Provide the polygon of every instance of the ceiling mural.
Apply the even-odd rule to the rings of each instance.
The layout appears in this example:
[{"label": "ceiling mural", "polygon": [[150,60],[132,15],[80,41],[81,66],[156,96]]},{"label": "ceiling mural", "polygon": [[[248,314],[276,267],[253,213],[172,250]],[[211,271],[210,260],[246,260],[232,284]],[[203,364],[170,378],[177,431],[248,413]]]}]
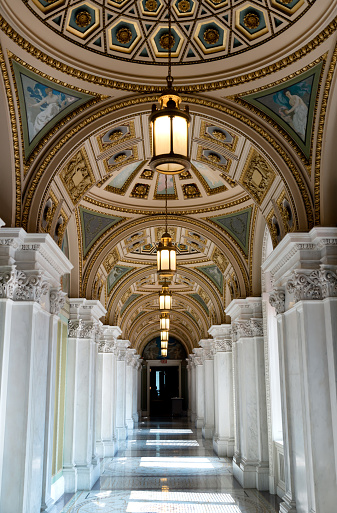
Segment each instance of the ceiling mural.
[{"label": "ceiling mural", "polygon": [[313,125],[317,96],[323,65],[323,60],[321,62],[307,71],[292,79],[272,87],[267,87],[257,92],[243,95],[240,99],[254,107],[274,121],[290,136],[301,150],[308,160],[310,155]]},{"label": "ceiling mural", "polygon": [[[145,64],[166,64],[168,53],[168,28],[166,4],[161,0],[107,0],[104,4],[99,0],[85,0],[75,3],[59,0],[22,0],[25,5],[47,26],[62,37],[93,52],[114,58]],[[173,19],[172,28],[173,43],[172,52],[173,64],[190,63],[202,63],[242,53],[257,45],[264,43],[282,34],[312,6],[314,0],[251,0],[247,1],[227,0],[207,0],[203,2],[195,0],[175,0],[173,4],[172,15]]]},{"label": "ceiling mural", "polygon": [[22,125],[25,159],[27,160],[34,149],[48,132],[61,120],[77,109],[91,100],[95,100],[95,96],[71,89],[55,83],[31,71],[14,60],[12,60],[12,65],[16,82]]},{"label": "ceiling mural", "polygon": [[122,217],[112,216],[99,213],[86,209],[82,207],[79,207],[80,218],[81,222],[81,226],[83,249],[83,256],[85,257],[90,249],[103,233],[113,226],[124,219]]},{"label": "ceiling mural", "polygon": [[234,239],[239,245],[243,250],[246,255],[248,255],[249,245],[249,233],[251,216],[252,212],[252,208],[248,208],[240,211],[220,216],[216,216],[211,218],[210,219],[217,224],[233,237]]}]

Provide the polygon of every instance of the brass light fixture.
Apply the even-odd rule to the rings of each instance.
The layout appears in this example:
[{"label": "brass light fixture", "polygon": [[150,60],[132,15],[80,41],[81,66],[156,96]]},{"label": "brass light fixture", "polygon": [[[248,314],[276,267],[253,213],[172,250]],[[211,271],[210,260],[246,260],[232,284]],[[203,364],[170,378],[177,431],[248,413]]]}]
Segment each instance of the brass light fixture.
[{"label": "brass light fixture", "polygon": [[167,349],[161,348],[161,356],[166,357],[167,357]]},{"label": "brass light fixture", "polygon": [[162,313],[160,317],[160,330],[169,330],[170,322],[169,315],[166,313]]},{"label": "brass light fixture", "polygon": [[168,231],[167,222],[167,174],[165,177],[166,194],[165,195],[165,232],[162,236],[157,249],[157,272],[160,276],[167,277],[171,277],[176,271],[176,248]]},{"label": "brass light fixture", "polygon": [[190,169],[189,145],[188,130],[191,119],[189,112],[188,106],[186,106],[184,111],[180,110],[181,99],[173,87],[173,78],[171,74],[171,55],[174,44],[174,39],[171,29],[171,0],[168,0],[168,21],[169,25],[168,40],[168,64],[167,89],[165,89],[159,99],[160,108],[159,111],[154,103],[152,106],[152,112],[150,116],[150,121],[152,129],[153,155],[149,164],[150,168],[164,174],[177,174]]},{"label": "brass light fixture", "polygon": [[162,331],[160,332],[161,340],[161,347],[163,347],[163,343],[168,343],[169,335],[169,331],[165,330],[167,331]]},{"label": "brass light fixture", "polygon": [[166,313],[170,311],[172,307],[172,293],[170,292],[165,278],[162,288],[161,292],[159,292],[159,308],[162,313]]}]

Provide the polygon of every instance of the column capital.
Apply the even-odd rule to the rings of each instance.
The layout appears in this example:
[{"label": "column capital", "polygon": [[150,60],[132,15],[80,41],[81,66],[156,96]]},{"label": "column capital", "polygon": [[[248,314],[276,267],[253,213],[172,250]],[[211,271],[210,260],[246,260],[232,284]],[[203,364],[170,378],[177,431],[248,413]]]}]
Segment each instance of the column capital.
[{"label": "column capital", "polygon": [[201,348],[194,348],[193,351],[194,355],[190,355],[193,356],[193,363],[195,367],[203,364],[203,349]]},{"label": "column capital", "polygon": [[199,341],[199,344],[202,348],[202,355],[203,361],[208,360],[212,360],[214,357],[214,346],[215,344],[213,339],[203,339]]},{"label": "column capital", "polygon": [[230,316],[233,324],[233,321],[240,320],[248,320],[252,318],[262,318],[262,297],[248,297],[244,299],[236,299],[232,300],[225,310],[226,314]]},{"label": "column capital", "polygon": [[277,314],[280,314],[285,312],[285,289],[282,287],[275,287],[271,293],[270,292],[269,301],[270,305],[275,308]]},{"label": "column capital", "polygon": [[99,300],[89,300],[85,298],[69,298],[70,308],[70,320],[81,319],[84,321],[94,321],[98,322],[100,318],[106,314],[106,310],[103,306]]},{"label": "column capital", "polygon": [[125,361],[127,350],[127,349],[131,344],[129,340],[118,340],[116,341],[117,357],[118,361]]},{"label": "column capital", "polygon": [[248,321],[244,320],[238,320],[233,323],[233,335],[236,340],[241,338],[245,338],[262,337],[264,333],[263,332],[263,319],[257,318],[252,318]]},{"label": "column capital", "polygon": [[221,325],[214,325],[209,328],[208,333],[213,336],[214,344],[214,352],[232,351],[232,328],[231,324],[223,324]]},{"label": "column capital", "polygon": [[285,286],[293,271],[308,270],[319,270],[321,265],[335,267],[337,259],[337,227],[316,227],[307,233],[288,233],[268,257],[261,267],[264,272],[270,272],[274,286],[278,287]]},{"label": "column capital", "polygon": [[58,315],[59,313],[62,309],[65,304],[68,295],[59,288],[55,288],[50,290],[49,295],[50,309],[50,313]]}]

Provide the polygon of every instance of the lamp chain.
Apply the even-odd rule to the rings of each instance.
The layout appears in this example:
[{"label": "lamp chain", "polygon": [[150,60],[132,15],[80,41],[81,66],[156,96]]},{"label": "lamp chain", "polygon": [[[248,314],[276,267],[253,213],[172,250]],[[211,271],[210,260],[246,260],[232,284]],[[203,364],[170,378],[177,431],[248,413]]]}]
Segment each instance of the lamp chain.
[{"label": "lamp chain", "polygon": [[167,234],[167,175],[165,175],[165,231]]},{"label": "lamp chain", "polygon": [[171,0],[168,0],[168,24],[169,28],[168,47],[169,45],[168,52],[168,71],[167,82],[169,90],[171,88],[173,83],[173,79],[171,75],[171,42],[172,38],[171,23]]}]

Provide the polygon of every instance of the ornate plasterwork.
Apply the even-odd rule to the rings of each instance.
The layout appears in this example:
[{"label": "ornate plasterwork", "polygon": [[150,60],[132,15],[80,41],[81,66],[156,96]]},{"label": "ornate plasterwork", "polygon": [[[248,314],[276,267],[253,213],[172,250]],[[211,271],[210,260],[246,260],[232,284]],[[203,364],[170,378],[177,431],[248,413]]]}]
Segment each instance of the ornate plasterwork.
[{"label": "ornate plasterwork", "polygon": [[68,325],[68,338],[82,338],[97,339],[97,343],[99,341],[101,334],[101,322],[85,321],[82,318],[77,320],[69,320]]},{"label": "ornate plasterwork", "polygon": [[215,345],[214,345],[216,353],[217,352],[231,352],[232,350],[232,344],[233,344],[232,340],[226,339],[222,340],[215,340]]},{"label": "ornate plasterwork", "polygon": [[42,271],[36,270],[20,271],[15,268],[15,266],[10,266],[3,270],[0,271],[0,298],[12,299],[15,301],[34,301],[40,304],[41,297],[47,294],[49,289],[49,284]]},{"label": "ornate plasterwork", "polygon": [[49,296],[50,304],[50,313],[58,315],[59,313],[62,309],[65,304],[67,296],[68,295],[59,289],[51,289],[50,292]]},{"label": "ornate plasterwork", "polygon": [[[59,1],[50,3],[47,14],[45,2],[41,0],[22,0],[36,17],[61,37],[92,52],[99,54],[143,64],[165,64],[169,42],[166,9],[162,9],[162,2],[148,2],[140,1],[140,10],[123,8],[127,2],[110,1],[107,5],[98,0],[84,1],[75,4],[63,3]],[[173,4],[172,15],[172,48],[173,64],[179,64],[185,61],[193,63],[206,62],[215,58],[219,59],[244,52],[279,36],[308,11],[312,5],[306,0],[293,0],[296,4],[291,10],[283,8],[279,17],[280,3],[275,3],[272,10],[268,4],[262,8],[260,2],[252,0],[241,5],[225,2],[211,2],[212,10],[208,9],[209,15],[197,23],[201,12],[205,14],[205,9],[195,0],[188,2],[184,1]],[[56,15],[67,20],[66,24],[58,22]],[[191,24],[196,25],[192,35],[189,31]],[[281,26],[276,25],[281,16],[282,21]],[[55,9],[55,19],[51,14]],[[145,29],[146,21],[150,22]],[[241,42],[244,35],[245,43]]]},{"label": "ornate plasterwork", "polygon": [[73,156],[60,173],[60,177],[72,201],[75,205],[85,193],[96,181],[93,173],[90,164],[85,148],[83,147]]},{"label": "ornate plasterwork", "polygon": [[275,173],[269,164],[257,150],[252,147],[250,151],[240,178],[240,182],[250,193],[258,204],[260,206],[262,202],[271,186],[276,176]]},{"label": "ornate plasterwork", "polygon": [[[333,19],[311,42],[286,57],[272,64],[258,70],[244,74],[240,74],[233,78],[222,80],[212,83],[203,83],[183,86],[179,87],[181,91],[208,91],[211,89],[220,89],[237,85],[260,78],[280,70],[292,64],[314,50],[319,46],[336,31],[337,25],[337,19]],[[140,84],[128,84],[106,78],[90,73],[85,73],[81,70],[60,62],[52,57],[46,54],[27,41],[0,15],[0,29],[18,45],[35,57],[50,66],[63,72],[83,80],[101,85],[109,88],[124,89],[131,91],[140,91],[145,92],[156,91],[162,88]]]},{"label": "ornate plasterwork", "polygon": [[286,288],[289,293],[294,295],[295,303],[302,300],[318,300],[333,297],[337,297],[337,276],[335,267],[321,265],[320,269],[312,270],[293,270],[289,279],[286,284]]},{"label": "ornate plasterwork", "polygon": [[277,314],[280,314],[285,312],[285,292],[283,288],[275,288],[271,293],[269,297],[269,301],[271,306],[275,308]]},{"label": "ornate plasterwork", "polygon": [[235,321],[232,326],[232,329],[234,337],[234,341],[242,337],[263,337],[263,320],[261,319],[252,318],[252,319],[245,321]]}]

